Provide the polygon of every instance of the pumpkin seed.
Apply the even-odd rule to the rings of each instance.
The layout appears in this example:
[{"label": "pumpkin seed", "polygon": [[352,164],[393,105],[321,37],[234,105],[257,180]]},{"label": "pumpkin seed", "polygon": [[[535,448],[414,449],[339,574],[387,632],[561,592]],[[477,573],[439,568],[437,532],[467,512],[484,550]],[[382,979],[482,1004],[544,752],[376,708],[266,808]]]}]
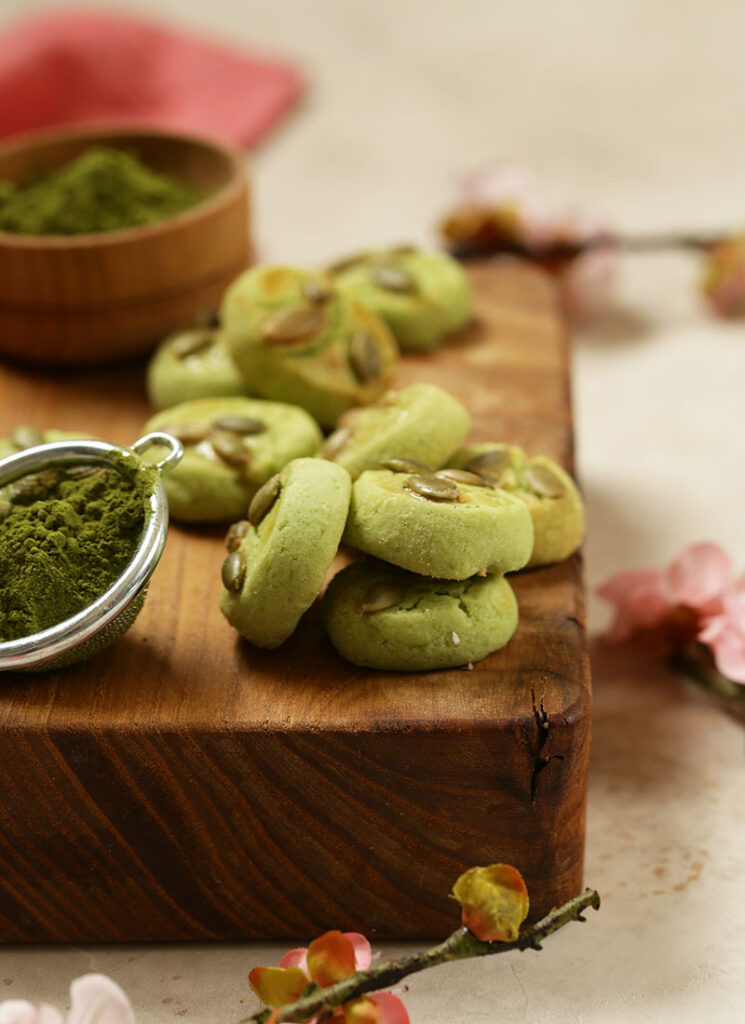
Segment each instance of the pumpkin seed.
[{"label": "pumpkin seed", "polygon": [[243,584],[245,578],[246,566],[245,562],[240,552],[234,550],[225,560],[222,567],[222,581],[226,589],[232,592],[236,592],[240,590]]},{"label": "pumpkin seed", "polygon": [[210,434],[209,441],[211,446],[220,459],[232,466],[241,466],[248,462],[250,454],[246,448],[240,435],[227,430],[219,430]]},{"label": "pumpkin seed", "polygon": [[348,427],[341,427],[328,436],[322,447],[323,457],[328,460],[333,460],[345,448],[352,438],[352,430]]},{"label": "pumpkin seed", "polygon": [[302,306],[297,306],[276,311],[265,318],[261,324],[260,331],[264,340],[272,344],[288,344],[304,340],[319,331],[323,324],[323,315],[317,308]]},{"label": "pumpkin seed", "polygon": [[210,309],[205,310],[200,310],[195,317],[195,326],[213,329],[218,329],[221,325],[219,310]]},{"label": "pumpkin seed", "polygon": [[365,614],[369,614],[381,611],[399,604],[405,598],[405,589],[397,585],[385,582],[381,582],[372,585],[365,594],[363,601],[360,605],[360,611]]},{"label": "pumpkin seed", "polygon": [[414,291],[415,285],[414,279],[408,272],[392,264],[381,264],[371,269],[371,277],[374,284],[385,290],[405,293]]},{"label": "pumpkin seed", "polygon": [[45,490],[50,490],[58,484],[62,476],[62,472],[52,467],[49,467],[36,474],[38,482]]},{"label": "pumpkin seed", "polygon": [[471,459],[467,465],[466,469],[471,472],[489,477],[493,476],[498,477],[508,467],[510,460],[508,449],[495,449],[483,453]]},{"label": "pumpkin seed", "polygon": [[366,261],[370,257],[370,252],[360,252],[341,259],[332,264],[327,268],[328,272],[334,275],[340,274]]},{"label": "pumpkin seed", "polygon": [[253,498],[249,507],[247,516],[248,520],[253,526],[257,527],[274,505],[280,493],[282,487],[280,474],[275,474],[261,486]]},{"label": "pumpkin seed", "polygon": [[379,465],[398,473],[420,474],[421,473],[427,474],[432,473],[432,468],[421,462],[412,459],[396,457],[391,457],[379,460]]},{"label": "pumpkin seed", "polygon": [[17,449],[22,450],[44,444],[42,433],[35,428],[25,425],[18,425],[13,430],[11,434],[11,441]]},{"label": "pumpkin seed", "polygon": [[548,467],[541,465],[532,465],[527,468],[525,474],[526,481],[533,492],[540,496],[553,499],[562,497],[565,492],[564,484]]},{"label": "pumpkin seed", "polygon": [[321,304],[327,301],[333,293],[331,287],[320,281],[314,280],[308,280],[302,286],[302,291],[305,298],[312,303],[317,304]]},{"label": "pumpkin seed", "polygon": [[432,501],[458,501],[461,496],[461,492],[455,482],[432,475],[413,475],[404,483],[404,487],[411,492]]},{"label": "pumpkin seed", "polygon": [[186,445],[195,445],[205,440],[209,435],[211,429],[209,425],[201,424],[182,423],[180,424],[174,424],[162,427],[163,432],[169,434]]},{"label": "pumpkin seed", "polygon": [[487,487],[493,490],[493,486],[489,481],[479,474],[466,470],[451,468],[447,468],[434,473],[439,478],[451,480],[456,483],[465,484],[478,487]]},{"label": "pumpkin seed", "polygon": [[30,504],[45,497],[46,492],[44,487],[38,483],[37,474],[32,474],[12,482],[7,489],[7,493],[11,501],[23,504]]},{"label": "pumpkin seed", "polygon": [[232,524],[227,532],[225,539],[225,545],[227,549],[231,553],[237,549],[250,528],[250,524],[248,520],[241,520]]},{"label": "pumpkin seed", "polygon": [[206,330],[190,330],[179,335],[171,344],[171,351],[178,359],[183,360],[204,350],[211,346],[213,339],[212,333]]},{"label": "pumpkin seed", "polygon": [[377,338],[366,330],[355,330],[349,338],[349,361],[351,369],[358,381],[362,384],[378,379],[383,371],[383,361],[382,352]]},{"label": "pumpkin seed", "polygon": [[256,418],[245,416],[246,417],[239,416],[227,415],[217,418],[212,425],[214,429],[227,431],[239,435],[252,435],[266,432],[267,426],[264,422]]},{"label": "pumpkin seed", "polygon": [[88,464],[80,464],[65,468],[65,474],[69,477],[75,479],[81,479],[96,475],[104,475],[106,467]]}]

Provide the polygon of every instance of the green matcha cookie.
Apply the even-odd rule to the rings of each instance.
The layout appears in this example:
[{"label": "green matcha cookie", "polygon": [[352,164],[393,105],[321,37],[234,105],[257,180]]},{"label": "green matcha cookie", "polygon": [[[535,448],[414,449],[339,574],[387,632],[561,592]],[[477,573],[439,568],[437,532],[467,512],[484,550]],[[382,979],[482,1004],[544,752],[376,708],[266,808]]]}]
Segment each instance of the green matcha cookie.
[{"label": "green matcha cookie", "polygon": [[226,346],[221,332],[217,327],[205,325],[193,327],[173,334],[159,346],[148,366],[146,384],[149,401],[155,409],[165,409],[182,402],[200,398],[240,396],[251,396],[253,392],[233,361]]},{"label": "green matcha cookie", "polygon": [[585,517],[582,499],[572,478],[550,458],[540,455],[529,459],[519,446],[500,444],[479,444],[465,446],[450,460],[453,466],[474,471],[500,488],[507,490],[526,504],[534,526],[534,547],[527,567],[535,567],[563,560],[579,548],[583,537]]},{"label": "green matcha cookie", "polygon": [[469,280],[460,263],[445,252],[419,250],[412,247],[400,247],[388,251],[365,254],[342,261],[331,268],[340,289],[346,294],[354,297],[381,316],[389,326],[402,350],[421,350],[434,348],[444,336],[466,325],[472,316],[472,302]]},{"label": "green matcha cookie", "polygon": [[336,553],[347,515],[351,483],[346,471],[320,460],[304,458],[292,461],[258,492],[250,506],[247,519],[233,525],[226,538],[229,554],[223,565],[220,608],[230,623],[248,640],[260,647],[275,648],[290,636],[301,616],[315,600]]},{"label": "green matcha cookie", "polygon": [[344,542],[376,557],[425,576],[462,580],[476,574],[509,572],[523,567],[529,559],[533,545],[533,531],[530,516],[524,502],[505,491],[492,488],[477,476],[456,470],[425,474],[384,470],[364,472],[354,484]]},{"label": "green matcha cookie", "polygon": [[465,409],[453,396],[436,386],[422,383],[397,391],[389,391],[376,403],[363,409],[352,409],[342,417],[337,430],[328,437],[321,451],[322,456],[345,467],[354,479],[365,470],[379,468],[382,459],[415,460],[425,469],[442,465],[464,440],[470,425],[470,417]]},{"label": "green matcha cookie", "polygon": [[263,397],[294,403],[309,411],[324,427],[332,427],[345,410],[374,401],[389,385],[398,354],[396,343],[384,322],[360,302],[342,295],[328,275],[280,266],[261,266],[245,272],[228,290],[223,301],[221,316],[230,353],[244,376]]},{"label": "green matcha cookie", "polygon": [[315,421],[303,410],[294,406],[255,399],[234,397],[197,399],[160,412],[148,421],[144,431],[164,431],[177,437],[186,446],[182,461],[163,479],[172,518],[188,522],[228,522],[244,514],[248,504],[261,485],[293,458],[312,454],[320,443],[321,433]]},{"label": "green matcha cookie", "polygon": [[74,432],[51,429],[41,430],[22,424],[16,426],[8,437],[0,439],[0,460],[20,451],[43,444],[69,440],[82,440],[93,439],[93,435],[85,432]]},{"label": "green matcha cookie", "polygon": [[323,623],[336,650],[346,659],[360,666],[399,671],[423,671],[457,666],[477,661],[506,644],[515,632],[518,620],[517,602],[509,583],[501,576],[476,577],[460,581],[428,579],[374,562],[357,562],[338,573],[330,583],[322,602]]}]

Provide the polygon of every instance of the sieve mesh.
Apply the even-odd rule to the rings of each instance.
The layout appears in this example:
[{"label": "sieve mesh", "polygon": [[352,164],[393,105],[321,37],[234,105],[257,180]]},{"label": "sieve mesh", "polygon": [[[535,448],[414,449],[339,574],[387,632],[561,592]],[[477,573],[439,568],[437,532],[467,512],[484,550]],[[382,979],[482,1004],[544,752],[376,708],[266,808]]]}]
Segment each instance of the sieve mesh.
[{"label": "sieve mesh", "polygon": [[[125,571],[108,591],[77,615],[43,632],[0,643],[0,670],[27,672],[67,667],[90,657],[120,638],[133,623],[143,605],[149,580],[163,550],[168,526],[168,505],[162,484],[157,473],[148,500],[148,515],[139,546]],[[156,464],[148,463],[149,469],[161,474],[177,463],[183,454],[182,443],[168,435],[158,432],[146,435],[128,449],[97,441],[56,442],[31,448],[0,461],[0,485],[47,466],[68,463],[116,464],[118,468],[136,471],[144,462],[142,456],[154,445],[167,448],[167,455]]]}]

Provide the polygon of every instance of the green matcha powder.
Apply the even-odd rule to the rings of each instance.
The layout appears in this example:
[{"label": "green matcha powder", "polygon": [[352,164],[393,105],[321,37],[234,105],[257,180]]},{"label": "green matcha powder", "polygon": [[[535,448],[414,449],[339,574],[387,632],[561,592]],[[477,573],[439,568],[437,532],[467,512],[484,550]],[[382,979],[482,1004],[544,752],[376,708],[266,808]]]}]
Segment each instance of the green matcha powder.
[{"label": "green matcha powder", "polygon": [[123,572],[135,552],[145,525],[146,501],[150,479],[149,471],[137,473],[134,482],[114,468],[81,467],[67,471],[48,469],[0,489],[0,643],[42,631],[82,611],[107,590]]},{"label": "green matcha powder", "polygon": [[202,195],[185,184],[144,164],[132,152],[101,146],[88,149],[70,163],[22,185],[0,181],[0,230],[21,234],[58,235],[105,232],[158,222],[184,211],[202,199]]}]

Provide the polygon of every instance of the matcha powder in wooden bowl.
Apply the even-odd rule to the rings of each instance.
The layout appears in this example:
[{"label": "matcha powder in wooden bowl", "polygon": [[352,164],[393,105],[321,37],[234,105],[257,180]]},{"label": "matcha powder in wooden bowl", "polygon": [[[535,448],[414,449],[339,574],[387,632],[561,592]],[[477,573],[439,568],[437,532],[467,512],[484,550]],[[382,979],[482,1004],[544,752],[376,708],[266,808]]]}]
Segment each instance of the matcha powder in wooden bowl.
[{"label": "matcha powder in wooden bowl", "polygon": [[159,222],[186,210],[204,198],[204,194],[168,175],[159,172],[143,163],[130,151],[99,145],[86,150],[70,163],[19,185],[0,181],[0,230],[25,235],[71,235],[119,230]]}]

